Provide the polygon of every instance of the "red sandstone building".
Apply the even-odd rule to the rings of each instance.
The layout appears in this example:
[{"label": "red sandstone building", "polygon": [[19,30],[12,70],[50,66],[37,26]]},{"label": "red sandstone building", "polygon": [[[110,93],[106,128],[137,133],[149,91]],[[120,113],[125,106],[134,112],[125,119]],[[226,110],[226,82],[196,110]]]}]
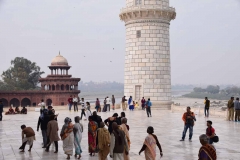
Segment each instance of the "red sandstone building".
[{"label": "red sandstone building", "polygon": [[78,90],[78,83],[80,80],[80,78],[73,78],[71,77],[73,76],[68,74],[68,70],[72,67],[68,65],[68,61],[62,56],[60,54],[54,58],[51,63],[51,66],[49,66],[50,71],[51,69],[51,74],[44,78],[39,79],[39,82],[41,82],[41,90],[37,91],[0,91],[0,98],[3,102],[4,106],[11,106],[11,105],[15,107],[18,106],[36,106],[41,102],[42,98],[46,104],[47,105],[60,106],[67,105],[68,103],[67,99],[68,99],[70,95],[75,95],[77,96],[80,92],[80,90]]}]

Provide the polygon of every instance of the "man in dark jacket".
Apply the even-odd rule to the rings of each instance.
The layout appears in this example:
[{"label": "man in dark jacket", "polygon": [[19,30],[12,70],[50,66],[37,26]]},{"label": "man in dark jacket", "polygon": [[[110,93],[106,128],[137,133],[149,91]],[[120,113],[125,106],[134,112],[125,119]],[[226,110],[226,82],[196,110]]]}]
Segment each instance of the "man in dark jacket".
[{"label": "man in dark jacket", "polygon": [[93,113],[92,120],[96,122],[98,125],[99,127],[100,125],[100,124],[102,121],[101,117],[97,115],[97,112],[95,110]]},{"label": "man in dark jacket", "polygon": [[46,109],[42,112],[44,113],[39,117],[37,128],[37,131],[39,131],[39,125],[41,128],[43,140],[43,147],[41,148],[46,148],[47,144],[47,125],[49,121],[48,111]]},{"label": "man in dark jacket", "polygon": [[114,113],[112,117],[107,118],[104,122],[105,124],[108,128],[108,130],[110,133],[111,135],[113,128],[112,130],[112,126],[113,122],[117,122],[116,123],[118,122],[118,114],[116,113]]},{"label": "man in dark jacket", "polygon": [[128,154],[129,149],[125,133],[123,132],[125,131],[120,130],[116,122],[113,122],[112,126],[113,130],[113,133],[111,135],[110,152],[110,157],[117,160],[118,159],[124,159],[124,153],[123,155],[124,149],[127,156]]},{"label": "man in dark jacket", "polygon": [[112,100],[113,110],[115,110],[115,98],[113,94],[112,96]]},{"label": "man in dark jacket", "polygon": [[3,104],[1,100],[0,103],[0,121],[2,121],[2,114],[4,105]]},{"label": "man in dark jacket", "polygon": [[209,117],[209,110],[210,104],[210,100],[208,100],[208,97],[205,97],[205,117]]}]

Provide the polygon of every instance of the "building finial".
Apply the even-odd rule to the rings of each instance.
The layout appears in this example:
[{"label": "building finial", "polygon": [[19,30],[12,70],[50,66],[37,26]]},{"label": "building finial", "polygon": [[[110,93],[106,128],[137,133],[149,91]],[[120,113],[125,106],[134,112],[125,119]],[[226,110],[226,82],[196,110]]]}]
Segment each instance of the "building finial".
[{"label": "building finial", "polygon": [[59,50],[59,54],[60,56],[60,52]]}]

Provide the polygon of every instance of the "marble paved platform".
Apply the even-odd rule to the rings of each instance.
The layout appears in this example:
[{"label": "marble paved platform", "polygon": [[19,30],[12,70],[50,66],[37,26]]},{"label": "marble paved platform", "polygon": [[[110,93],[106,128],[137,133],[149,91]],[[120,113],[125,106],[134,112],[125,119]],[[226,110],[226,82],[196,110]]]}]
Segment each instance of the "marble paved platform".
[{"label": "marble paved platform", "polygon": [[[206,119],[202,116],[196,116],[197,121],[194,127],[193,142],[186,141],[184,142],[180,142],[183,127],[183,123],[181,119],[182,113],[178,112],[172,113],[171,111],[163,110],[157,110],[153,111],[153,117],[147,119],[146,113],[140,110],[131,112],[127,110],[126,114],[130,128],[131,143],[130,158],[132,160],[144,160],[144,152],[141,156],[137,155],[142,146],[144,139],[147,134],[146,131],[147,127],[151,125],[155,128],[155,133],[158,137],[163,149],[163,156],[161,160],[197,160],[198,152],[200,145],[198,138],[200,134],[205,133],[206,125]],[[2,122],[0,122],[0,160],[37,160],[41,159],[46,160],[61,160],[66,159],[66,155],[64,155],[61,140],[59,143],[59,153],[55,155],[53,146],[51,146],[49,153],[45,152],[41,144],[42,142],[41,131],[37,132],[37,121],[39,116],[39,112],[30,112],[26,115],[12,115],[4,116]],[[240,154],[239,146],[240,144],[240,123],[236,122],[229,122],[217,117],[212,117],[210,118],[213,122],[213,126],[216,130],[216,132],[220,139],[219,143],[215,144],[217,151],[218,160],[239,160]],[[27,152],[21,154],[18,149],[21,144],[21,131],[20,126],[24,124],[32,127],[36,132],[36,139],[31,153]],[[83,153],[81,159],[86,160],[98,160],[97,154],[94,158],[88,155],[87,133],[87,121],[83,121],[84,128],[82,144]],[[75,116],[80,115],[80,112],[72,112],[62,110],[55,112],[59,114],[58,120],[60,129],[62,127],[64,119],[67,116],[71,117],[73,121]],[[100,116],[104,119],[115,113],[113,111],[105,113],[100,113]],[[157,150],[157,160],[159,159],[160,152]],[[120,114],[121,110],[114,111]],[[27,145],[25,149],[29,149]],[[75,159],[73,156],[71,159]]]}]

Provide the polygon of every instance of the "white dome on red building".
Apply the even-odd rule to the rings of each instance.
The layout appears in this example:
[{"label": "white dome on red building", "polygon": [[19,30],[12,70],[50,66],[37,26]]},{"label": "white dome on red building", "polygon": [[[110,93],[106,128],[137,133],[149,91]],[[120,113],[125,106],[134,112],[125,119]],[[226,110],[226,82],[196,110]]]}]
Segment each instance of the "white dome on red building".
[{"label": "white dome on red building", "polygon": [[59,51],[59,55],[54,58],[51,63],[51,66],[68,66],[68,62],[66,58],[65,59],[62,55],[61,56]]}]

